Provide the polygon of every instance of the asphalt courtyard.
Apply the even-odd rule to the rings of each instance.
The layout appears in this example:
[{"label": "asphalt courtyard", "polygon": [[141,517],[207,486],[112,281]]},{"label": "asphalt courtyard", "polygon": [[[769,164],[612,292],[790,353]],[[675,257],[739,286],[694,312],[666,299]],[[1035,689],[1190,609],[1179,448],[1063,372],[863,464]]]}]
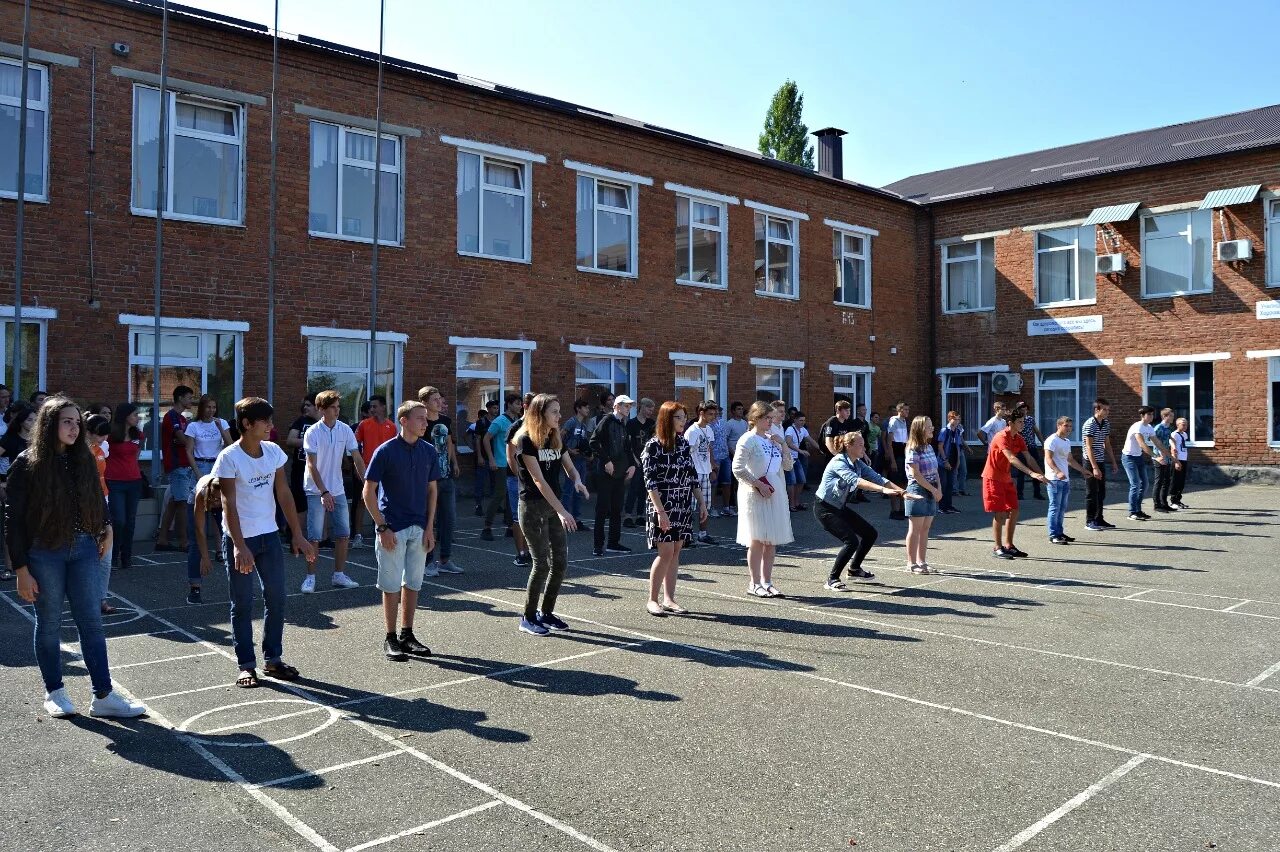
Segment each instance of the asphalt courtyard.
[{"label": "asphalt courtyard", "polygon": [[[436,655],[399,664],[385,661],[371,549],[354,550],[350,572],[361,588],[329,589],[330,552],[320,558],[320,592],[297,594],[303,564],[291,558],[285,658],[303,670],[300,682],[235,689],[224,576],[216,567],[201,607],[185,606],[181,556],[154,553],[112,581],[120,613],[110,618],[108,645],[116,686],[145,701],[151,714],[129,722],[45,718],[31,647],[31,617],[8,583],[0,592],[0,662],[7,670],[0,702],[0,747],[9,794],[0,798],[0,848],[8,850],[668,850],[1280,850],[1280,510],[1274,489],[1246,486],[1192,491],[1189,511],[1139,524],[1123,520],[1119,483],[1112,485],[1111,533],[1085,532],[1079,489],[1067,524],[1075,545],[1048,545],[1041,502],[1029,501],[1017,542],[1031,557],[1011,563],[991,559],[978,497],[957,498],[964,514],[937,518],[930,553],[937,577],[906,573],[900,523],[877,498],[864,513],[882,532],[867,566],[877,577],[842,594],[822,589],[834,543],[807,514],[794,516],[798,540],[781,552],[774,582],[788,597],[766,600],[747,596],[744,551],[730,544],[686,551],[678,596],[691,615],[654,618],[643,609],[649,560],[638,532],[627,535],[635,554],[592,558],[589,532],[571,536],[570,568],[558,612],[573,629],[544,639],[516,631],[526,571],[512,565],[510,541],[482,542],[469,500],[462,500],[455,558],[467,573],[427,580],[416,629]],[[66,630],[69,693],[87,710],[88,681]],[[716,518],[712,532],[731,542],[735,521]]]}]

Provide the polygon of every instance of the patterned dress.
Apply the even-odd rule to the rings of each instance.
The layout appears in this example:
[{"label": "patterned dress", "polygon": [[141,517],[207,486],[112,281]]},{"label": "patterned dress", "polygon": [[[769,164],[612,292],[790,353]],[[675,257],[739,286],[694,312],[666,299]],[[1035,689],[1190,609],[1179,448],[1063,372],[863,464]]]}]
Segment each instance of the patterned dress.
[{"label": "patterned dress", "polygon": [[665,532],[659,527],[656,511],[651,501],[646,501],[647,540],[649,548],[656,549],[658,542],[682,542],[688,545],[692,540],[692,526],[694,518],[694,501],[693,488],[697,486],[699,478],[694,466],[690,447],[683,437],[677,436],[674,450],[667,451],[655,436],[645,444],[641,457],[643,483],[646,490],[657,490],[671,526]]}]

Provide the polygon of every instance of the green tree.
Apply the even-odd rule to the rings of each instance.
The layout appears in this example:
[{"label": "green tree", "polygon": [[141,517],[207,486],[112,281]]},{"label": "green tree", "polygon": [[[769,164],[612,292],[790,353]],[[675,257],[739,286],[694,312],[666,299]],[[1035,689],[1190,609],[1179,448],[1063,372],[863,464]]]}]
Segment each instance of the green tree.
[{"label": "green tree", "polygon": [[793,80],[787,80],[774,94],[765,118],[764,128],[758,139],[758,149],[764,156],[812,169],[814,168],[813,151],[807,127],[802,120],[804,97]]}]

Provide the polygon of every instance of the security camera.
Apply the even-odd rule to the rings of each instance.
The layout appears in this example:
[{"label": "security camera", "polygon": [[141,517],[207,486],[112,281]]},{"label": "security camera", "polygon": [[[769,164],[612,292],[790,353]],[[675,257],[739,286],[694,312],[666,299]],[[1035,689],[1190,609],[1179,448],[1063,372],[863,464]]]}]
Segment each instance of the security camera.
[{"label": "security camera", "polygon": [[130,53],[131,49],[129,44],[125,42],[114,42],[111,47],[113,53],[118,56],[123,57],[128,57]]}]

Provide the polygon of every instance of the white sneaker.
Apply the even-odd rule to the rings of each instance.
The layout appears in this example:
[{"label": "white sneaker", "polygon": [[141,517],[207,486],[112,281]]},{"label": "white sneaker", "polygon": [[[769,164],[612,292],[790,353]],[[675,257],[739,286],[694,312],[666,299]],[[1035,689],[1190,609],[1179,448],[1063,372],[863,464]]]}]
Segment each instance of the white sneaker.
[{"label": "white sneaker", "polygon": [[431,578],[438,577],[439,573],[438,563],[434,561],[430,561],[426,566],[424,570],[424,577]]},{"label": "white sneaker", "polygon": [[144,715],[147,711],[143,704],[125,699],[113,691],[103,698],[95,698],[91,704],[90,713],[91,717],[132,718]]},{"label": "white sneaker", "polygon": [[463,569],[451,561],[438,563],[438,571],[441,573],[452,574],[456,575],[464,573]]},{"label": "white sneaker", "polygon": [[361,534],[357,534],[351,538],[351,547],[359,548],[365,546],[365,540]]},{"label": "white sneaker", "polygon": [[314,574],[307,574],[302,583],[300,589],[301,593],[314,593],[316,584]]},{"label": "white sneaker", "polygon": [[76,708],[67,694],[65,688],[61,688],[48,693],[43,703],[43,708],[48,715],[54,718],[63,718],[77,714]]},{"label": "white sneaker", "polygon": [[[335,572],[332,577],[332,584],[334,587],[349,588],[354,588],[360,585],[357,581],[355,581],[343,572]],[[308,579],[311,580],[311,588],[314,589],[314,575],[308,575]],[[303,591],[309,591],[306,587],[306,582],[304,581]]]}]

